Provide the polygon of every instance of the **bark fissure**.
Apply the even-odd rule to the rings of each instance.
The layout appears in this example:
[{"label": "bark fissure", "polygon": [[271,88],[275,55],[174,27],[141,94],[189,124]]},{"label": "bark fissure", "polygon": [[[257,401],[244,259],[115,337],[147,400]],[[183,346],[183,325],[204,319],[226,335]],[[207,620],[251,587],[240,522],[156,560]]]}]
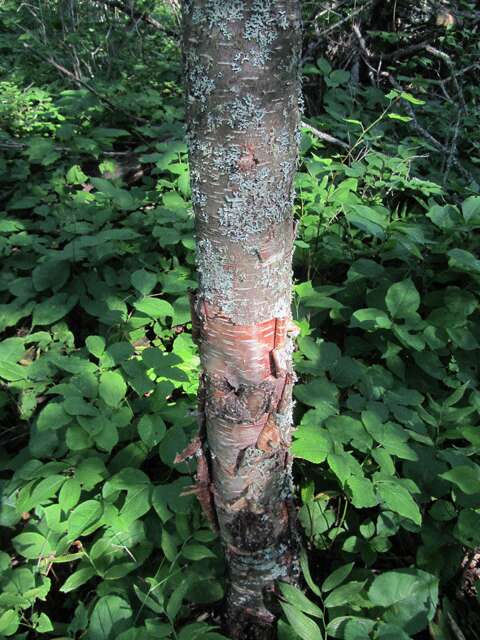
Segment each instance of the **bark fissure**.
[{"label": "bark fissure", "polygon": [[177,459],[195,455],[198,462],[196,491],[206,515],[219,528],[226,555],[228,573],[227,614],[230,636],[241,639],[270,637],[265,625],[274,621],[273,596],[276,580],[295,580],[298,574],[297,545],[289,448],[292,426],[292,389],[295,378],[291,359],[297,329],[291,319],[292,252],[295,232],[292,213],[299,126],[299,94],[300,26],[298,1],[251,0],[226,2],[218,0],[191,0],[184,2],[184,53],[186,77],[188,137],[193,206],[196,215],[198,291],[192,298],[193,335],[199,345],[202,369],[199,399],[199,436]]}]

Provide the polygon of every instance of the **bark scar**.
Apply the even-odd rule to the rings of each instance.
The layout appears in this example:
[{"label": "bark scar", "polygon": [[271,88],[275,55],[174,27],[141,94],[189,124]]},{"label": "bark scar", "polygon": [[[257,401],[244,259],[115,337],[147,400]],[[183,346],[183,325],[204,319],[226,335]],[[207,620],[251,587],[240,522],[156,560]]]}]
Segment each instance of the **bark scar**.
[{"label": "bark scar", "polygon": [[281,437],[275,420],[272,414],[270,414],[257,440],[256,447],[260,450],[266,452],[271,452],[279,447],[281,443]]},{"label": "bark scar", "polygon": [[238,167],[240,171],[245,172],[251,171],[253,169],[257,167],[258,161],[255,155],[255,149],[254,144],[248,143],[242,146],[242,155],[238,162]]}]

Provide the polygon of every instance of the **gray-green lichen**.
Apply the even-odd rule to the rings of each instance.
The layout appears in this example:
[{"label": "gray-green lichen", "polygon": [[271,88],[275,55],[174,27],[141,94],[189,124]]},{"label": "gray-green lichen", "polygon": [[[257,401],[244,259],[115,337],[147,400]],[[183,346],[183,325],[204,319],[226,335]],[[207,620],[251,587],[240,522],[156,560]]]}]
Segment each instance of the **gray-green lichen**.
[{"label": "gray-green lichen", "polygon": [[199,104],[201,111],[206,110],[208,98],[215,89],[215,80],[209,76],[211,64],[203,63],[195,53],[189,50],[185,57],[187,84],[187,98],[189,102]]},{"label": "gray-green lichen", "polygon": [[218,212],[218,218],[222,233],[233,241],[244,241],[252,235],[263,232],[272,224],[278,223],[290,216],[291,206],[290,197],[286,196],[285,185],[266,167],[260,167],[253,176],[238,172],[231,175],[230,179],[233,186],[232,192],[225,196],[225,202]]},{"label": "gray-green lichen", "polygon": [[200,276],[202,292],[206,301],[216,305],[226,314],[231,314],[233,310],[233,273],[226,268],[226,259],[223,251],[215,247],[208,238],[197,240],[197,269]]},{"label": "gray-green lichen", "polygon": [[278,28],[286,29],[288,26],[288,19],[285,11],[276,9],[272,0],[255,0],[252,4],[252,8],[249,16],[246,21],[243,34],[245,39],[252,42],[255,45],[245,54],[244,59],[254,66],[264,66],[271,56],[271,46],[278,36]]},{"label": "gray-green lichen", "polygon": [[197,25],[206,24],[209,29],[217,28],[226,39],[231,39],[233,34],[229,25],[233,22],[243,19],[244,3],[240,0],[206,0],[203,7],[195,6],[192,15],[192,24]]},{"label": "gray-green lichen", "polygon": [[201,182],[200,173],[196,169],[192,168],[190,171],[190,179],[192,195],[191,198],[194,209],[200,219],[206,222],[208,217],[206,210],[207,202],[207,197],[201,188]]},{"label": "gray-green lichen", "polygon": [[291,299],[291,288],[292,270],[290,261],[285,260],[285,256],[281,253],[280,259],[262,264],[260,264],[260,274],[259,283],[268,291],[271,298],[274,302],[272,312],[273,317],[288,317],[290,313]]},{"label": "gray-green lichen", "polygon": [[236,145],[225,146],[223,145],[219,145],[214,148],[212,155],[213,158],[212,163],[215,170],[222,174],[229,174],[234,171],[241,156],[240,146]]},{"label": "gray-green lichen", "polygon": [[265,117],[266,112],[256,97],[247,94],[240,98],[237,98],[225,105],[224,110],[226,114],[226,123],[233,129],[245,131],[251,127],[256,127],[260,126]]}]

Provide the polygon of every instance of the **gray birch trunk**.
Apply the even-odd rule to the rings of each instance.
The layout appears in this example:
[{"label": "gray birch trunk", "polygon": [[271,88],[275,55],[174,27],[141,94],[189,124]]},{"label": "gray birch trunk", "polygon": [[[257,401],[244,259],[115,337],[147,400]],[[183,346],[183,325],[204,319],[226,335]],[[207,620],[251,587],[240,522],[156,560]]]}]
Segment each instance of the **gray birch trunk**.
[{"label": "gray birch trunk", "polygon": [[270,638],[275,617],[274,593],[276,581],[298,579],[297,545],[289,447],[291,441],[293,372],[291,358],[296,327],[291,320],[292,257],[294,234],[292,207],[299,129],[299,104],[300,16],[298,0],[184,0],[183,7],[188,139],[193,208],[195,213],[199,288],[192,300],[192,320],[201,355],[202,370],[199,395],[200,435],[177,459],[197,455],[197,496],[213,524],[219,528],[227,563],[227,588],[225,617],[231,638]]}]

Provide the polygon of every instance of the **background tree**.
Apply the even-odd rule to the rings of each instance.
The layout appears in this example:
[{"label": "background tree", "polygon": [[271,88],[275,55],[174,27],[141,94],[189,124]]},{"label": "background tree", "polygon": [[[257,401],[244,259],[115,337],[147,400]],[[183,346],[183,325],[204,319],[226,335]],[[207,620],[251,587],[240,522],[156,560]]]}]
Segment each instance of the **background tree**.
[{"label": "background tree", "polygon": [[274,618],[269,602],[276,580],[295,580],[298,570],[290,454],[293,374],[291,357],[296,326],[291,322],[292,255],[295,232],[292,211],[299,127],[300,74],[300,25],[299,4],[296,0],[223,3],[211,0],[195,0],[184,3],[184,53],[187,84],[187,119],[191,182],[196,222],[199,289],[193,299],[193,321],[200,349],[203,370],[199,397],[200,435],[180,459],[194,453],[198,456],[197,491],[207,514],[218,524],[229,570],[226,620],[234,638],[266,638]]}]

